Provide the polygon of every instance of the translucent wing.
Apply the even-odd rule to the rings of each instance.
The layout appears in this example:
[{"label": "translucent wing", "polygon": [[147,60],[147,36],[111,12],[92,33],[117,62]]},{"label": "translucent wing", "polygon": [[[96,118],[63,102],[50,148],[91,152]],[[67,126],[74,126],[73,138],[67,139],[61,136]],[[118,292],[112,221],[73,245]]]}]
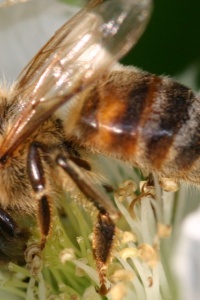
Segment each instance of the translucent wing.
[{"label": "translucent wing", "polygon": [[82,91],[115,61],[125,54],[136,42],[138,38],[142,33],[148,19],[151,8],[151,0],[93,0],[69,21],[63,25],[39,52],[21,73],[15,86],[15,97],[18,97],[19,105],[19,112],[10,131],[7,133],[0,150],[0,154],[1,160],[5,160],[7,156],[11,154],[21,142],[37,128],[41,122],[45,121],[58,107],[72,98],[76,94]]},{"label": "translucent wing", "polygon": [[0,1],[0,8],[3,7],[4,7],[20,3],[21,2],[26,2],[30,0],[3,0],[5,1]]}]

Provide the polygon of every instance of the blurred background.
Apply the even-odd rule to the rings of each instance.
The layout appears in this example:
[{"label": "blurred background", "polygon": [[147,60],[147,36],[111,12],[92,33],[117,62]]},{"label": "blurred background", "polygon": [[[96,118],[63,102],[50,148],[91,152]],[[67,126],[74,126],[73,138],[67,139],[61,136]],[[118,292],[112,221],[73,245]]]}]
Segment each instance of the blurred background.
[{"label": "blurred background", "polygon": [[[153,0],[154,6],[152,16],[148,26],[142,37],[135,47],[122,61],[125,64],[133,64],[152,73],[160,75],[167,75],[179,77],[185,82],[191,84],[196,88],[200,87],[200,27],[199,23],[200,7],[200,1],[193,0],[189,1],[185,0],[162,1],[158,0]],[[80,4],[87,2],[83,0],[69,0],[65,2]],[[193,78],[187,78],[190,74]],[[187,74],[183,76],[186,72]]]},{"label": "blurred background", "polygon": [[190,0],[192,1],[182,0],[164,1],[156,0],[154,2],[154,8],[151,20],[144,34],[136,46],[134,50],[132,50],[124,61],[129,64],[133,63],[142,68],[156,74],[166,74],[172,76],[176,76],[191,67],[196,67],[197,71],[195,84],[199,86],[200,82],[200,28],[199,23],[200,5],[200,1]]}]

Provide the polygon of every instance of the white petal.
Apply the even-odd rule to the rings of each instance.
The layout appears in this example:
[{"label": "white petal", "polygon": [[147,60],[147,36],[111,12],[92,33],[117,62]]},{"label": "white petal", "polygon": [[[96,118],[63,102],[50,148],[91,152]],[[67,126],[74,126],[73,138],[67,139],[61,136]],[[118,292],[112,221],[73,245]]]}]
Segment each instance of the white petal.
[{"label": "white petal", "polygon": [[200,300],[200,286],[199,282],[200,274],[200,217],[200,208],[199,210],[190,215],[186,218],[181,229],[180,238],[178,245],[176,249],[174,260],[174,266],[179,278],[180,282],[180,291],[181,295],[180,299],[185,300]]}]

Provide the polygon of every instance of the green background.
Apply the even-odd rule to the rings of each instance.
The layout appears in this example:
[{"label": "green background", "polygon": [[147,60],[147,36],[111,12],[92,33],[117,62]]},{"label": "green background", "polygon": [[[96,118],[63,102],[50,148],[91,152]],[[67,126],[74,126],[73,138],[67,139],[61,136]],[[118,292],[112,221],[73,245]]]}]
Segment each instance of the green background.
[{"label": "green background", "polygon": [[196,0],[155,0],[153,14],[146,31],[136,46],[135,49],[130,52],[125,61],[127,63],[132,63],[143,68],[144,69],[157,74],[168,74],[173,76],[184,71],[188,67],[192,65],[196,65],[198,69],[198,75],[197,77],[198,85],[200,85],[200,1]]},{"label": "green background", "polygon": [[[196,73],[194,86],[200,86],[200,0],[154,0],[154,7],[151,19],[147,28],[141,39],[132,51],[127,56],[122,62],[126,64],[133,64],[143,69],[159,75],[167,74],[173,77],[179,75],[190,67],[195,65]],[[75,2],[84,3],[84,0],[68,0],[68,2]]]}]

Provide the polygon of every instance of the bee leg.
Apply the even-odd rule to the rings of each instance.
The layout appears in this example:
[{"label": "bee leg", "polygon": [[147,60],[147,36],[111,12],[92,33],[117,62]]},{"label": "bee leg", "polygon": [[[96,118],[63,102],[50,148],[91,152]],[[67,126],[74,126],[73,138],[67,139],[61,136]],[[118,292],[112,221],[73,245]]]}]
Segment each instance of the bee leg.
[{"label": "bee leg", "polygon": [[101,285],[99,289],[96,289],[98,293],[102,295],[106,295],[109,291],[110,289],[106,287],[105,281],[106,275],[106,268],[109,261],[110,255],[113,245],[115,233],[115,226],[108,213],[100,211],[98,215],[97,223],[96,223],[94,228],[93,247],[93,252],[95,260],[96,260],[97,268],[99,275]]},{"label": "bee leg", "polygon": [[[82,173],[80,169],[70,158],[65,155],[59,154],[56,159],[57,164],[67,173],[76,184],[81,191],[87,198],[88,200],[92,202],[99,212],[98,215],[97,222],[94,228],[93,249],[94,258],[95,258],[101,286],[98,292],[103,295],[107,294],[109,290],[106,286],[105,281],[106,281],[106,277],[105,273],[107,264],[109,260],[115,234],[115,226],[112,220],[111,216],[117,215],[112,206],[106,202],[108,201],[104,196],[86,179],[85,174]],[[111,209],[111,214],[108,213],[109,209]]]},{"label": "bee leg", "polygon": [[[25,249],[27,240],[28,240],[29,236],[29,234],[27,230],[23,228],[19,227],[12,217],[2,208],[0,208],[0,261],[1,263],[5,263],[11,261],[21,264],[25,263],[23,253]],[[13,245],[14,243],[15,247],[13,249]]]},{"label": "bee leg", "polygon": [[40,146],[37,142],[33,142],[30,146],[28,153],[27,160],[27,171],[30,182],[34,192],[38,201],[38,206],[37,210],[38,214],[38,222],[40,230],[41,236],[41,249],[43,249],[50,231],[51,225],[52,214],[51,209],[51,200],[47,193],[46,188],[47,183],[45,179],[45,175],[43,165],[42,158],[39,150]]}]

